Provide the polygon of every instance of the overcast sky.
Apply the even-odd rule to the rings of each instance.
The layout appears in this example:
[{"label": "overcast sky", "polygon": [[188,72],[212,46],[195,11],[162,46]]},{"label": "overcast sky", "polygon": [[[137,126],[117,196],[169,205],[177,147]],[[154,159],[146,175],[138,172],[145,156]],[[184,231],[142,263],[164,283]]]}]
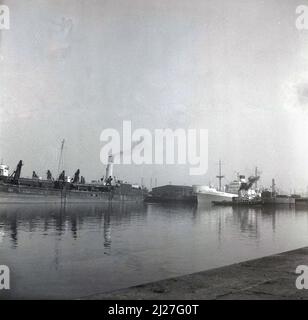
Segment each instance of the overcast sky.
[{"label": "overcast sky", "polygon": [[191,177],[187,166],[117,166],[114,174],[132,182],[139,182],[142,176],[147,184],[151,177],[158,179],[158,184],[171,183],[201,184],[213,181],[218,169],[217,162],[222,159],[227,182],[235,178],[235,171],[251,175],[257,165],[262,172],[262,184],[269,185],[272,177],[276,178],[278,186],[286,190],[306,188],[308,178],[308,31],[298,31],[295,26],[297,4],[308,4],[306,0],[154,0],[119,0],[15,1],[1,1],[10,7],[11,28],[0,32],[0,157],[13,169],[20,159],[24,159],[23,175],[30,175],[33,169],[44,176],[46,169],[56,170],[61,139],[66,138],[65,168],[71,175],[78,167],[88,180],[104,175],[105,168],[100,162],[99,154],[102,145],[99,139],[101,131],[107,127],[121,130],[122,120],[131,120],[134,128],[185,128],[203,128],[209,130],[209,172],[204,176]]}]

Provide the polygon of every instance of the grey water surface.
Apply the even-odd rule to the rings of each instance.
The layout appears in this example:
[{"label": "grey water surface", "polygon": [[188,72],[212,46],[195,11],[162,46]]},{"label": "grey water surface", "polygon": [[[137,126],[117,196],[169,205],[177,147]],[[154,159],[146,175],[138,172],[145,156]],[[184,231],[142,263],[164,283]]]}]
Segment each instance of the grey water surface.
[{"label": "grey water surface", "polygon": [[10,269],[10,290],[0,290],[0,299],[28,299],[32,298],[47,299],[66,299],[79,298],[96,293],[110,291],[148,282],[205,270],[271,254],[298,248],[308,245],[308,210],[291,208],[257,208],[201,207],[189,205],[132,204],[121,204],[107,205],[70,205],[65,208],[53,205],[0,205],[0,265],[7,265]]}]

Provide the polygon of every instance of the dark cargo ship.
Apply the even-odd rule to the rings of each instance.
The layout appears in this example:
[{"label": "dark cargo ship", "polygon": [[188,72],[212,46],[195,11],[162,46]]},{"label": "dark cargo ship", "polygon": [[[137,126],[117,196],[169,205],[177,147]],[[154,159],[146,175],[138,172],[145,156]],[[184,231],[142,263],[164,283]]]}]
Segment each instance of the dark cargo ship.
[{"label": "dark cargo ship", "polygon": [[97,182],[86,183],[84,177],[80,176],[79,168],[74,175],[73,180],[66,176],[63,170],[57,179],[53,179],[50,170],[47,171],[47,179],[44,180],[40,178],[33,172],[32,178],[21,178],[21,172],[23,162],[19,161],[16,169],[10,176],[6,165],[1,165],[0,176],[0,203],[33,203],[37,202],[44,203],[90,203],[130,201],[143,201],[147,193],[145,188],[120,181],[115,181],[113,174],[113,157],[110,156],[106,171],[106,176]]}]

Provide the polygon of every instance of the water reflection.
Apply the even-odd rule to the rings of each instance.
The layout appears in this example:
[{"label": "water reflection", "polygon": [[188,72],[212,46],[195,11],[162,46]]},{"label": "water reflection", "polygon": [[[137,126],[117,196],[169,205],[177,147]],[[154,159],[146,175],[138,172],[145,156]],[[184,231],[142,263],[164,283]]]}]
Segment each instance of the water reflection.
[{"label": "water reflection", "polygon": [[104,229],[103,227],[104,233],[104,242],[105,254],[109,254],[110,253],[111,245],[111,229],[110,218],[110,214],[105,213],[104,216]]},{"label": "water reflection", "polygon": [[195,205],[171,204],[157,204],[153,205],[139,204],[121,204],[107,204],[102,206],[76,205],[72,205],[64,207],[53,206],[27,205],[20,205],[0,206],[0,227],[2,238],[6,234],[10,235],[11,243],[13,249],[18,247],[18,233],[19,229],[31,233],[41,229],[45,238],[51,230],[52,232],[56,231],[57,240],[61,241],[61,237],[70,230],[72,239],[77,240],[79,231],[83,229],[84,222],[90,223],[90,228],[98,228],[103,230],[104,246],[107,252],[111,248],[112,238],[112,226],[127,225],[133,221],[146,219],[147,213],[154,214],[163,212],[164,216],[170,220],[174,219],[178,220],[184,217],[190,219],[193,224],[200,223],[199,216],[207,215],[217,223],[217,233],[220,239],[226,225],[233,225],[238,227],[239,231],[252,238],[258,239],[260,235],[258,228],[260,219],[268,223],[270,222],[273,234],[276,228],[276,215],[286,215],[290,218],[299,214],[307,214],[307,208],[294,208],[281,207],[255,208],[241,207],[237,208],[213,207],[199,207]]},{"label": "water reflection", "polygon": [[128,286],[207,269],[308,245],[308,208],[240,208],[218,207],[200,207],[189,205],[183,205],[122,203],[118,204],[94,206],[84,205],[69,205],[65,207],[46,205],[0,205],[0,263],[14,266],[12,275],[16,284],[9,293],[14,297],[49,298],[78,297],[96,292],[108,291]]},{"label": "water reflection", "polygon": [[11,239],[12,248],[18,247],[18,229],[32,233],[42,229],[44,237],[51,231],[56,231],[57,239],[60,240],[62,236],[70,230],[72,238],[76,240],[78,237],[78,231],[83,229],[84,219],[99,228],[103,228],[104,240],[104,247],[108,249],[111,245],[111,217],[115,225],[130,223],[133,216],[138,215],[146,215],[144,204],[125,204],[108,204],[100,206],[78,205],[63,206],[20,205],[0,206],[0,228],[2,227],[3,234],[9,234]]}]

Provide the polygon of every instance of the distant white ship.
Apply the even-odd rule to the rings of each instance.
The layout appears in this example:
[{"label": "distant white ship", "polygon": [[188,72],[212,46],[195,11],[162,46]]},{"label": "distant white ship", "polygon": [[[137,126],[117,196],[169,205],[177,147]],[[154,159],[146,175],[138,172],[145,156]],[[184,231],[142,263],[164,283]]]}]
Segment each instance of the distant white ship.
[{"label": "distant white ship", "polygon": [[197,199],[198,203],[203,204],[201,203],[209,204],[213,202],[214,201],[225,201],[223,200],[231,201],[233,197],[238,197],[238,192],[241,184],[241,180],[235,180],[225,187],[225,191],[220,191],[213,187],[209,186],[201,185],[197,186],[197,185],[193,186],[193,190],[196,195],[197,195]]},{"label": "distant white ship", "polygon": [[233,181],[222,189],[221,185],[221,181],[224,177],[221,172],[221,161],[219,161],[219,174],[217,177],[219,180],[219,188],[217,189],[212,186],[202,185],[193,185],[193,191],[197,196],[198,204],[210,204],[214,201],[225,201],[223,200],[231,201],[233,197],[238,197],[238,193],[242,182],[245,182],[245,176],[238,176],[238,179]]}]

